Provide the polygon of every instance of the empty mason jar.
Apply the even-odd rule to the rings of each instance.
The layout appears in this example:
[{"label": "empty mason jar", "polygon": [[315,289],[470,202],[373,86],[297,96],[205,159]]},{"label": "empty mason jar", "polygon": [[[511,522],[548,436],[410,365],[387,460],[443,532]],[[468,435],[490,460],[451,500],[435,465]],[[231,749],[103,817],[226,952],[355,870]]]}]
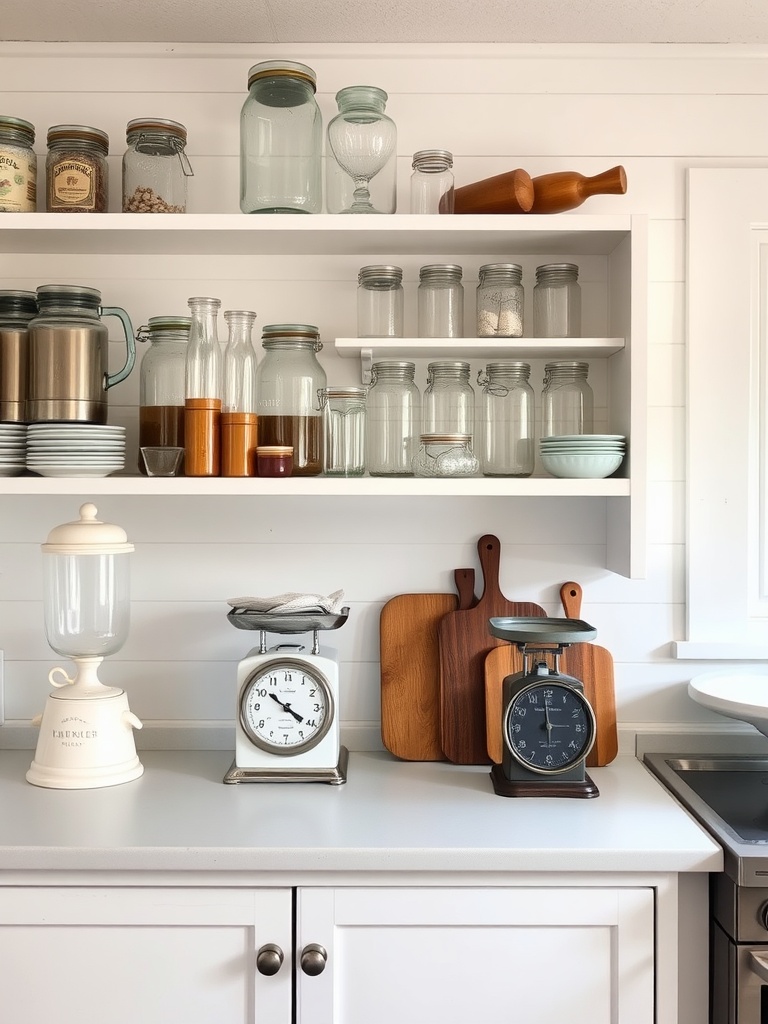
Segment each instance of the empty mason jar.
[{"label": "empty mason jar", "polygon": [[536,283],[533,294],[533,336],[541,338],[564,337],[581,337],[581,290],[578,281],[578,266],[569,263],[539,265],[536,270]]},{"label": "empty mason jar", "polygon": [[372,383],[367,394],[367,466],[370,476],[412,476],[412,459],[417,449],[421,423],[421,396],[418,388],[414,382],[415,364],[407,361],[386,360],[375,362],[372,367]]},{"label": "empty mason jar", "polygon": [[402,269],[396,266],[382,265],[369,265],[361,268],[358,275],[357,307],[358,319],[358,337],[403,337],[403,302]]},{"label": "empty mason jar", "polygon": [[523,328],[524,291],[522,283],[522,266],[512,263],[505,264],[499,263],[481,266],[479,272],[479,281],[476,293],[476,328],[478,337],[523,337]]},{"label": "empty mason jar", "polygon": [[413,172],[410,183],[410,214],[452,214],[454,210],[454,193],[453,158],[449,150],[429,149],[414,153],[412,163]]},{"label": "empty mason jar", "polygon": [[454,338],[463,336],[464,300],[464,292],[462,282],[462,266],[450,264],[432,264],[424,266],[420,269],[420,282],[418,290],[418,336],[424,338]]},{"label": "empty mason jar", "polygon": [[323,474],[329,476],[353,477],[364,476],[365,467],[366,389],[355,387],[328,387],[317,390],[323,419]]},{"label": "empty mason jar", "polygon": [[589,364],[585,362],[573,361],[556,361],[545,364],[544,387],[542,393],[542,422],[541,437],[583,434],[593,433],[593,392],[587,380]]},{"label": "empty mason jar", "polygon": [[519,361],[488,363],[485,373],[479,372],[477,380],[483,387],[479,420],[480,443],[476,448],[483,476],[529,477],[533,472],[535,460],[534,441],[534,391],[529,383],[530,365]]},{"label": "empty mason jar", "polygon": [[423,420],[423,434],[468,434],[471,440],[474,434],[475,422],[475,393],[469,381],[470,363],[462,361],[435,361],[428,364],[427,385],[424,395]]}]

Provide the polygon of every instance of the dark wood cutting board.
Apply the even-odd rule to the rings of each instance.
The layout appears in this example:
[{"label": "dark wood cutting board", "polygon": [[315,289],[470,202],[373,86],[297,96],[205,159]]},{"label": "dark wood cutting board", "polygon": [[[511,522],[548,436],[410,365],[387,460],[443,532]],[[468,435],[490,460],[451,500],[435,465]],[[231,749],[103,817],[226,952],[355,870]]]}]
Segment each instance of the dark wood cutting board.
[{"label": "dark wood cutting board", "polygon": [[488,619],[495,616],[545,616],[545,610],[533,602],[508,601],[499,588],[499,573],[501,546],[498,537],[485,534],[478,542],[478,551],[484,576],[484,590],[474,608],[452,611],[442,617],[438,627],[440,676],[440,732],[442,751],[449,760],[458,764],[488,764],[489,760],[486,743],[485,677],[485,657],[489,651],[506,642],[489,634]]},{"label": "dark wood cutting board", "polygon": [[380,618],[381,716],[382,739],[386,749],[401,759],[420,761],[445,760],[440,743],[439,694],[438,624],[444,615],[459,608],[470,608],[475,601],[474,588],[475,570],[471,569],[456,569],[453,574],[459,596],[451,594],[405,594],[394,597],[383,606]]}]

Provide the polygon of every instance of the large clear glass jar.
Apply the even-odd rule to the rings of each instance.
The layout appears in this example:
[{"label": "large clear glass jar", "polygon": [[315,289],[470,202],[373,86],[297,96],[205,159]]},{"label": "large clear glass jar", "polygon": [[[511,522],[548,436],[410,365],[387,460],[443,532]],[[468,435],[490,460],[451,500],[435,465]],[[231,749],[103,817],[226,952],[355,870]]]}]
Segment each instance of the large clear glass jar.
[{"label": "large clear glass jar", "polygon": [[361,268],[358,275],[357,305],[358,337],[403,337],[403,319],[404,297],[402,283],[402,268],[388,265],[370,265]]},{"label": "large clear glass jar", "polygon": [[194,173],[185,152],[187,133],[185,126],[175,121],[156,118],[139,118],[128,122],[126,130],[127,149],[122,159],[122,209],[124,213],[185,213],[187,200],[187,178]]},{"label": "large clear glass jar", "polygon": [[593,393],[587,379],[589,367],[588,362],[572,361],[555,361],[545,364],[544,387],[542,393],[542,418],[541,437],[562,436],[593,433]]},{"label": "large clear glass jar", "polygon": [[36,292],[3,289],[0,293],[0,422],[22,423],[26,421],[27,412],[28,344],[28,324],[37,314]]},{"label": "large clear glass jar", "polygon": [[[139,447],[184,447],[185,387],[186,361],[191,318],[183,316],[157,316],[149,318],[147,326],[139,328],[136,337],[138,342],[149,342],[149,347],[144,353],[140,363],[139,428]],[[140,457],[138,470],[145,475],[146,469]]]},{"label": "large clear glass jar", "polygon": [[322,347],[317,326],[302,324],[276,324],[264,326],[262,334],[262,346],[266,352],[257,369],[257,406],[259,418],[259,444],[267,446],[288,446],[293,448],[293,476],[316,476],[322,472],[322,419],[318,401],[318,391],[326,387],[327,376],[316,356]]},{"label": "large clear glass jar", "polygon": [[463,336],[464,302],[464,291],[462,283],[462,266],[450,264],[431,264],[421,267],[417,299],[418,313],[418,336],[424,338],[454,338]]},{"label": "large clear glass jar", "polygon": [[466,434],[473,439],[475,427],[475,394],[469,380],[470,366],[469,362],[441,360],[429,363],[427,371],[427,386],[424,393],[423,412],[423,434]]},{"label": "large clear glass jar", "polygon": [[329,213],[357,214],[393,214],[396,210],[396,153],[397,131],[395,123],[385,112],[387,93],[382,89],[372,86],[349,86],[335,94],[339,112],[329,123],[327,131],[327,146],[326,205]]},{"label": "large clear glass jar", "polygon": [[522,283],[522,268],[519,264],[505,263],[481,265],[479,272],[479,281],[476,291],[476,329],[478,337],[522,337],[523,331],[524,291]]},{"label": "large clear glass jar", "polygon": [[220,472],[220,444],[223,360],[219,342],[217,318],[221,303],[217,297],[192,297],[187,301],[192,315],[185,371],[185,472],[187,476],[218,476]]},{"label": "large clear glass jar", "polygon": [[480,442],[475,448],[480,460],[481,473],[485,476],[529,477],[533,472],[535,460],[534,437],[534,391],[529,383],[530,365],[519,360],[488,363],[485,371],[478,374],[478,381],[482,386],[479,421]]},{"label": "large clear glass jar", "polygon": [[533,336],[541,338],[564,337],[581,337],[581,289],[578,283],[578,266],[570,263],[544,264],[536,268],[536,283],[533,294]]},{"label": "large clear glass jar", "polygon": [[412,155],[412,173],[410,183],[410,214],[452,214],[454,210],[454,194],[453,157],[449,151],[438,149],[420,150]]},{"label": "large clear glass jar", "polygon": [[318,396],[323,422],[323,474],[328,476],[359,477],[365,475],[366,435],[366,388],[356,387],[328,387],[319,389]]},{"label": "large clear glass jar", "polygon": [[37,207],[36,202],[37,158],[33,148],[35,137],[35,127],[24,119],[7,116],[0,116],[0,212],[35,212]]},{"label": "large clear glass jar", "polygon": [[322,176],[322,117],[315,98],[316,74],[310,67],[293,61],[274,60],[262,62],[251,67],[248,78],[249,93],[242,108],[240,120],[240,206],[243,213],[320,213],[323,201]]},{"label": "large clear glass jar", "polygon": [[372,381],[367,396],[367,465],[369,476],[409,476],[413,473],[412,460],[417,450],[421,428],[421,394],[414,380],[416,364],[408,361],[383,360],[373,363],[371,370]]},{"label": "large clear glass jar", "polygon": [[106,158],[108,154],[109,140],[107,133],[95,127],[77,125],[56,125],[49,129],[47,135],[48,154],[46,161],[46,208],[48,212],[74,212],[105,213],[108,209],[108,167]]}]

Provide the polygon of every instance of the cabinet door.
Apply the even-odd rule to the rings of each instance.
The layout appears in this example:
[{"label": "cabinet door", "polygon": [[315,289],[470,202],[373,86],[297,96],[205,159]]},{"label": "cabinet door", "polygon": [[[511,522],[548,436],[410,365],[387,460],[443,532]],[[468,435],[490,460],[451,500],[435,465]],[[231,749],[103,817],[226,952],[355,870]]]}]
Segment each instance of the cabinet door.
[{"label": "cabinet door", "polygon": [[547,1024],[654,1024],[654,905],[652,889],[351,889],[299,890],[297,900],[297,958],[310,943],[320,944],[327,952],[327,965],[320,975],[308,976],[297,966],[297,1024],[507,1024],[511,1021]]},{"label": "cabinet door", "polygon": [[[185,1024],[291,1024],[291,891],[215,889],[0,888],[0,988],[3,1020],[17,1024]],[[281,946],[286,959],[274,976],[261,975],[256,968],[257,950],[267,942]]]}]

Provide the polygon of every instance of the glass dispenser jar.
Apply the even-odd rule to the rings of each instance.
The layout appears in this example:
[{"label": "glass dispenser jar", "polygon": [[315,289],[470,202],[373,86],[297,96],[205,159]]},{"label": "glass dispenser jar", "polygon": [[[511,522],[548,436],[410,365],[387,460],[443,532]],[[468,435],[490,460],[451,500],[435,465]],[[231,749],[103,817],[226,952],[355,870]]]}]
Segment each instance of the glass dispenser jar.
[{"label": "glass dispenser jar", "polygon": [[310,67],[293,61],[274,60],[259,63],[250,68],[248,79],[249,94],[242,108],[240,120],[240,206],[243,213],[319,213],[323,209],[322,156],[323,138],[321,113],[315,99],[316,75]]},{"label": "glass dispenser jar", "polygon": [[185,126],[175,121],[157,118],[139,118],[128,122],[126,130],[127,149],[122,159],[122,209],[124,213],[186,213],[187,178],[194,173],[185,152],[187,133]]},{"label": "glass dispenser jar", "polygon": [[472,438],[474,434],[475,424],[475,393],[469,381],[470,365],[467,361],[445,361],[429,362],[427,372],[427,386],[424,394],[423,417],[423,434],[465,434]]},{"label": "glass dispenser jar", "polygon": [[593,433],[593,393],[587,379],[589,367],[589,363],[576,361],[556,361],[545,364],[544,387],[542,393],[542,418],[541,437],[589,434]]},{"label": "glass dispenser jar", "polygon": [[222,302],[216,297],[191,297],[187,302],[191,312],[191,321],[185,369],[185,472],[187,476],[218,476],[220,472],[220,448],[223,360],[218,338],[217,316]]},{"label": "glass dispenser jar", "polygon": [[454,210],[454,194],[453,157],[449,151],[440,149],[420,150],[413,154],[412,163],[413,171],[410,182],[410,214],[452,214]]},{"label": "glass dispenser jar", "polygon": [[393,214],[396,210],[396,153],[397,131],[395,123],[385,112],[387,92],[374,86],[349,86],[335,94],[339,112],[329,123],[327,132],[328,146],[326,205],[329,213],[355,214]]},{"label": "glass dispenser jar", "polygon": [[418,336],[424,338],[454,338],[463,336],[464,300],[464,292],[462,282],[462,266],[449,264],[433,264],[424,266],[420,270],[420,282],[417,295],[418,317]]},{"label": "glass dispenser jar", "polygon": [[[184,316],[158,316],[149,318],[147,326],[139,328],[136,341],[150,343],[140,362],[139,430],[139,447],[184,447],[185,391],[185,372],[191,318]],[[139,471],[146,475],[146,468],[140,456]]]},{"label": "glass dispenser jar", "polygon": [[225,311],[224,318],[228,326],[228,339],[224,354],[224,376],[221,427],[222,437],[221,470],[222,476],[256,476],[256,449],[258,444],[256,398],[257,357],[252,340],[252,331],[256,318],[256,312],[239,310],[235,311]]},{"label": "glass dispenser jar", "polygon": [[293,449],[293,476],[316,476],[322,472],[322,419],[318,401],[318,391],[326,386],[327,376],[316,356],[322,347],[317,326],[302,324],[276,324],[264,326],[262,334],[262,346],[266,352],[257,369],[257,402],[260,446],[287,446]]},{"label": "glass dispenser jar", "polygon": [[0,422],[26,423],[27,410],[28,342],[28,325],[37,313],[36,293],[30,291],[4,290],[0,292]]},{"label": "glass dispenser jar", "polygon": [[529,477],[533,472],[535,459],[534,442],[534,391],[529,383],[530,365],[520,361],[488,363],[485,372],[478,373],[478,381],[483,387],[479,420],[480,442],[478,448],[481,472],[485,476]]},{"label": "glass dispenser jar", "polygon": [[536,282],[533,295],[533,329],[535,337],[543,338],[566,337],[581,337],[581,290],[578,281],[578,266],[569,263],[539,265],[536,270]]},{"label": "glass dispenser jar", "polygon": [[415,365],[412,361],[383,360],[373,363],[371,371],[372,381],[367,398],[367,466],[369,475],[377,477],[413,475],[412,461],[418,447],[421,424],[421,395],[414,381]]},{"label": "glass dispenser jar", "polygon": [[403,337],[403,316],[404,298],[402,284],[402,271],[400,267],[385,265],[362,266],[358,275],[357,307],[358,319],[358,337]]},{"label": "glass dispenser jar", "polygon": [[101,129],[80,125],[57,125],[50,128],[47,135],[48,153],[46,161],[47,188],[46,193],[46,208],[48,212],[105,213],[108,209],[108,171],[107,158],[109,147],[109,136]]},{"label": "glass dispenser jar", "polygon": [[512,263],[504,264],[498,263],[481,266],[479,272],[479,281],[476,292],[476,328],[478,337],[522,337],[523,329],[524,289],[522,283],[522,266]]},{"label": "glass dispenser jar", "polygon": [[0,212],[27,213],[36,211],[37,158],[33,148],[35,137],[35,128],[31,123],[23,119],[7,116],[0,116]]}]

